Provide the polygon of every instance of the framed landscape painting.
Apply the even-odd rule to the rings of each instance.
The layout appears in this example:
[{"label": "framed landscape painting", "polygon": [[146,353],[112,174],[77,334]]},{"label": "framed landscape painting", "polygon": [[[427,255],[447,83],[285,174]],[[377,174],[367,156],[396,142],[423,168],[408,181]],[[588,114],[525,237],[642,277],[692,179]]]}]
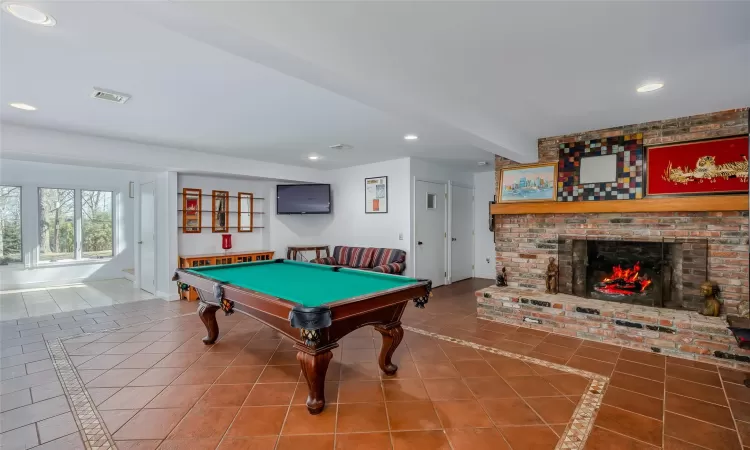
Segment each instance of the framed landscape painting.
[{"label": "framed landscape painting", "polygon": [[531,164],[502,169],[498,197],[500,202],[521,202],[544,201],[555,201],[557,193],[557,163],[542,163],[538,164]]},{"label": "framed landscape painting", "polygon": [[748,136],[738,137],[660,146],[649,147],[646,154],[647,162],[647,195],[669,195],[735,193],[748,193]]}]

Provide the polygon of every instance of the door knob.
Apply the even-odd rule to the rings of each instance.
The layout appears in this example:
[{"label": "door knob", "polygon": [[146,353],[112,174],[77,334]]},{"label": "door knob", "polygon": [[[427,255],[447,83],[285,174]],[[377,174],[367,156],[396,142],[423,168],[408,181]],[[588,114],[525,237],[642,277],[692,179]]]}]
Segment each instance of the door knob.
[{"label": "door knob", "polygon": [[136,243],[140,244],[143,244],[143,241],[139,241]]},{"label": "door knob", "polygon": [[458,240],[456,238],[452,238],[452,241],[456,242],[454,241]]},{"label": "door knob", "polygon": [[422,245],[424,243],[422,241],[418,241],[418,245]]}]

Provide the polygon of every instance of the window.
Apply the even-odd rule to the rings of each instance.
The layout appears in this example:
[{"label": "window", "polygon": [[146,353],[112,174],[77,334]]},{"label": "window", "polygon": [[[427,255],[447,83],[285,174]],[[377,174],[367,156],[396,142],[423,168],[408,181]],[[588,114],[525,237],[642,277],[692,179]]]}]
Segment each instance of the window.
[{"label": "window", "polygon": [[39,261],[55,261],[75,259],[76,230],[75,223],[75,191],[71,189],[61,189],[39,188],[39,224],[40,228],[39,251]]},{"label": "window", "polygon": [[427,209],[436,209],[437,198],[437,194],[431,193],[427,193]]},{"label": "window", "polygon": [[109,191],[81,190],[82,240],[82,255],[83,259],[91,258],[96,259],[113,257],[113,193]]},{"label": "window", "polygon": [[4,265],[22,262],[21,214],[21,188],[16,186],[0,186],[0,265]]}]

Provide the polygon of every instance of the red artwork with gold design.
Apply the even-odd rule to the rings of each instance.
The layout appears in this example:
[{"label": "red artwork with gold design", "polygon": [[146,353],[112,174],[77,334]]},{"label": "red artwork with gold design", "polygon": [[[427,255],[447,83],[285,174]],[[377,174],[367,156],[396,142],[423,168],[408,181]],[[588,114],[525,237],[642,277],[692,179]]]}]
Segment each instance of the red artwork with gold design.
[{"label": "red artwork with gold design", "polygon": [[749,145],[748,136],[672,145],[650,147],[647,151],[647,195],[699,194],[748,192],[748,151]]}]

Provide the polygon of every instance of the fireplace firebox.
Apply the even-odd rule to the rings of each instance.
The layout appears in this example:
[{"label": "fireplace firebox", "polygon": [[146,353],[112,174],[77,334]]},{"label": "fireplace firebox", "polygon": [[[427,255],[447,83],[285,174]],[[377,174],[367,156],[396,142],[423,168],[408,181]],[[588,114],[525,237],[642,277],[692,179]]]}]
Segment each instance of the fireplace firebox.
[{"label": "fireplace firebox", "polygon": [[638,305],[677,309],[700,310],[703,300],[700,294],[700,284],[707,279],[707,240],[666,240],[652,241],[597,239],[574,237],[558,237],[558,244],[560,275],[559,283],[561,292],[587,298]]}]

